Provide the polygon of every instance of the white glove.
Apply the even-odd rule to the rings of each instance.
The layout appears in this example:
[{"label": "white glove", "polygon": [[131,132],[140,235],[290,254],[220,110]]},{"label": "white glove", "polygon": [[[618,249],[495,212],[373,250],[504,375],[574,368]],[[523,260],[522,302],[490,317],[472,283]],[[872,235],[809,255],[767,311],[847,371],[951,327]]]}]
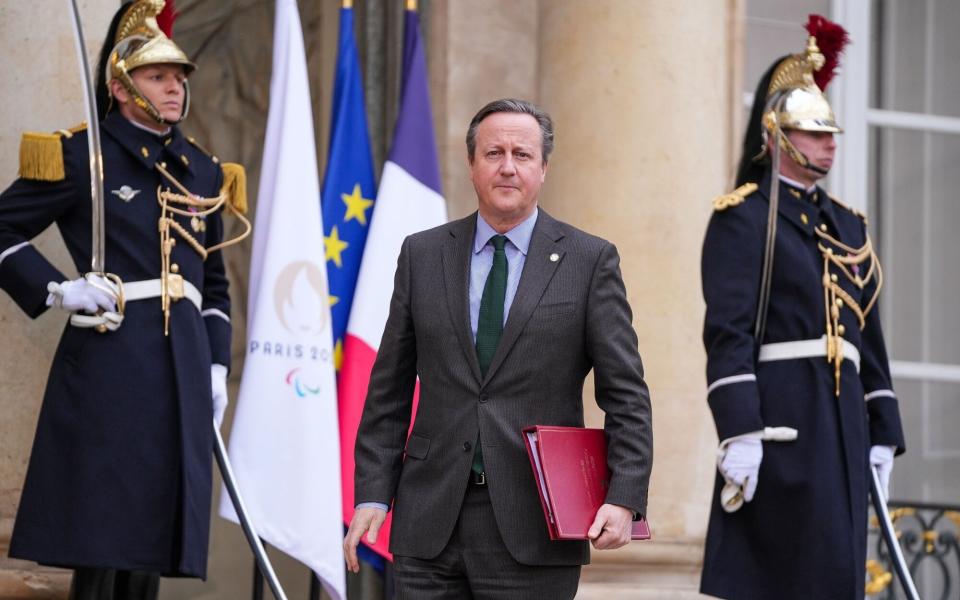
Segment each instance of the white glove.
[{"label": "white glove", "polygon": [[76,312],[83,311],[94,315],[101,309],[108,312],[115,312],[118,295],[115,285],[96,274],[91,273],[84,277],[58,283],[49,281],[47,288],[49,294],[46,300],[47,306],[61,308],[70,312]]},{"label": "white glove", "polygon": [[220,427],[228,404],[227,383],[227,367],[219,364],[211,364],[211,371],[212,397],[214,421],[218,428]]},{"label": "white glove", "polygon": [[750,502],[754,496],[758,482],[759,470],[763,454],[761,439],[751,438],[732,439],[725,447],[723,457],[719,462],[718,467],[725,480],[742,489],[742,498],[744,502]]},{"label": "white glove", "polygon": [[885,499],[889,499],[889,483],[892,472],[894,459],[895,447],[882,445],[873,445],[870,450],[869,456],[870,466],[876,468]]}]

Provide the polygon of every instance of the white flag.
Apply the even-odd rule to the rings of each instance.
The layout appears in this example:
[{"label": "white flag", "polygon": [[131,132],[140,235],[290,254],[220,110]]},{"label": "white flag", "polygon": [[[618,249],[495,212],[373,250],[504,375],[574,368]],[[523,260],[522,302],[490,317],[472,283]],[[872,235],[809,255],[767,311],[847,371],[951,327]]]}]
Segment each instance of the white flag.
[{"label": "white flag", "polygon": [[[252,521],[265,541],[311,567],[333,598],[345,598],[345,572],[342,539],[338,422],[330,314],[311,106],[301,26],[295,0],[277,0],[270,102],[251,259],[246,357],[228,451]],[[220,515],[236,522],[237,518],[226,492],[221,495]]]}]

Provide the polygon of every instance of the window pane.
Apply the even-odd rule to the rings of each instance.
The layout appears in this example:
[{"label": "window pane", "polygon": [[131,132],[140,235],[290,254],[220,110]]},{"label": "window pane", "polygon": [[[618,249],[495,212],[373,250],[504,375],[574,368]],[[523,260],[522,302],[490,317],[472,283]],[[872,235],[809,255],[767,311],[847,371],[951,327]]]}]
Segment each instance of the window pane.
[{"label": "window pane", "polygon": [[746,8],[746,43],[745,54],[746,62],[743,81],[744,91],[752,93],[762,75],[775,59],[784,55],[800,52],[805,48],[806,33],[804,29],[809,13],[815,13],[829,16],[830,0],[748,0]]},{"label": "window pane", "polygon": [[957,197],[960,179],[960,136],[872,127],[873,171],[871,186],[871,209],[873,233],[884,270],[885,282],[881,302],[886,337],[891,359],[960,364],[960,315],[956,306],[960,293],[960,202]]},{"label": "window pane", "polygon": [[896,459],[891,491],[891,499],[943,503],[956,505],[960,496],[960,430],[955,426],[960,420],[960,384],[924,382],[896,378],[894,382],[900,404],[907,448],[907,452]]},{"label": "window pane", "polygon": [[871,106],[883,109],[960,117],[960,69],[955,68],[960,58],[960,36],[955,34],[960,21],[960,3],[955,0],[874,0],[872,7],[874,36],[871,55],[873,83],[871,93]]}]

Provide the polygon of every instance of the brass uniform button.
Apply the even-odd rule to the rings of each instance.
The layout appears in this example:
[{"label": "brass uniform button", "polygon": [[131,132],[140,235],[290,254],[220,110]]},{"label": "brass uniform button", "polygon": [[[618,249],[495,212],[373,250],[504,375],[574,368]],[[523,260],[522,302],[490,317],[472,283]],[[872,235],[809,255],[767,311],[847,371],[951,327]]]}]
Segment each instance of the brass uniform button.
[{"label": "brass uniform button", "polygon": [[175,263],[172,263],[170,267],[170,272],[175,274],[180,272],[179,271],[179,265]]},{"label": "brass uniform button", "polygon": [[820,230],[826,232],[827,230],[828,229],[826,224],[825,223],[821,223],[819,226]]},{"label": "brass uniform button", "polygon": [[843,324],[839,324],[837,329],[838,335],[843,336],[845,333],[845,327]]},{"label": "brass uniform button", "polygon": [[159,163],[160,167],[165,169],[167,166],[166,162],[164,161],[162,161]]},{"label": "brass uniform button", "polygon": [[809,223],[809,219],[807,215],[805,213],[801,213],[800,217],[803,224],[806,225]]},{"label": "brass uniform button", "polygon": [[831,274],[830,276],[830,280],[835,283],[838,282],[838,276],[835,274]]},{"label": "brass uniform button", "polygon": [[839,298],[837,298],[836,301],[836,305],[841,308],[845,305],[844,304],[843,299]]},{"label": "brass uniform button", "polygon": [[149,153],[148,149],[144,146],[142,146],[140,150],[143,157],[145,158],[149,157]]},{"label": "brass uniform button", "polygon": [[184,165],[188,165],[190,164],[188,159],[185,155],[181,154],[180,157]]}]

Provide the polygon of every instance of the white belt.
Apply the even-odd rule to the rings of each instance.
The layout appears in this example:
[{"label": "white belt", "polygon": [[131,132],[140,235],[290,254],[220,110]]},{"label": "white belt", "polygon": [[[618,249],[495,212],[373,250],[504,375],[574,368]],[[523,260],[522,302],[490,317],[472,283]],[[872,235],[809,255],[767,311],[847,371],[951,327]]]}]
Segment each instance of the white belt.
[{"label": "white belt", "polygon": [[[827,338],[825,334],[822,338],[797,341],[763,344],[760,349],[758,362],[764,362],[802,358],[823,357],[827,356]],[[860,368],[860,354],[857,348],[847,340],[842,339],[843,358],[853,362],[858,373]]]},{"label": "white belt", "polygon": [[[126,302],[153,298],[161,296],[162,291],[161,286],[161,279],[155,279],[124,283],[123,290],[125,300]],[[202,296],[198,289],[188,280],[182,279],[183,287],[184,297],[190,300],[196,307],[199,312],[202,307]]]},{"label": "white belt", "polygon": [[[97,328],[102,331],[108,330],[114,331],[120,327],[124,315],[114,312],[104,312],[98,315],[88,315],[77,313],[72,314],[70,318],[71,325],[82,328]],[[123,288],[124,301],[127,302],[161,297],[162,292],[161,279],[155,279],[124,283]],[[202,305],[202,296],[198,289],[188,280],[182,279],[183,296],[191,301],[200,312]]]}]

